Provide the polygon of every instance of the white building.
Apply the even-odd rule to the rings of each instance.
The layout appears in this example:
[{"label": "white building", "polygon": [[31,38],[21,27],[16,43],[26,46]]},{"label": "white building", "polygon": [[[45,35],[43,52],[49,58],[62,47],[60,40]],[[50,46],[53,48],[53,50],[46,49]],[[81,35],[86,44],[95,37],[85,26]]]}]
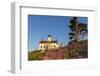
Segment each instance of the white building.
[{"label": "white building", "polygon": [[53,49],[59,48],[59,45],[57,40],[52,40],[52,39],[51,35],[48,35],[48,40],[41,40],[39,43],[39,50],[46,51],[44,50]]}]

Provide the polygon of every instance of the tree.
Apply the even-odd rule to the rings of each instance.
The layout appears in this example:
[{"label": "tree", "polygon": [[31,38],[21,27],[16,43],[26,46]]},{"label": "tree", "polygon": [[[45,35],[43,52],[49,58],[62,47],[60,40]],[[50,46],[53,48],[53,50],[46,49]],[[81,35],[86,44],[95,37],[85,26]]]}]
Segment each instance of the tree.
[{"label": "tree", "polygon": [[81,23],[80,24],[77,20],[77,17],[73,17],[70,21],[70,23],[69,27],[71,30],[70,34],[69,32],[70,37],[69,37],[72,41],[72,39],[76,41],[79,41],[80,40],[80,36],[83,35],[84,36],[87,32],[87,24]]}]

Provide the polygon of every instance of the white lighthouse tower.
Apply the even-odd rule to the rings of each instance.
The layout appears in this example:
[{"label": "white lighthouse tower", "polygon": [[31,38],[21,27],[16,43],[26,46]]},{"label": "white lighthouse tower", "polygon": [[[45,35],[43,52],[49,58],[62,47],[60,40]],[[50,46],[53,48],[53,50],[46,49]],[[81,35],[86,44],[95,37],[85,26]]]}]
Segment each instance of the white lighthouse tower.
[{"label": "white lighthouse tower", "polygon": [[48,35],[48,42],[51,42],[52,40],[52,39],[51,35]]}]

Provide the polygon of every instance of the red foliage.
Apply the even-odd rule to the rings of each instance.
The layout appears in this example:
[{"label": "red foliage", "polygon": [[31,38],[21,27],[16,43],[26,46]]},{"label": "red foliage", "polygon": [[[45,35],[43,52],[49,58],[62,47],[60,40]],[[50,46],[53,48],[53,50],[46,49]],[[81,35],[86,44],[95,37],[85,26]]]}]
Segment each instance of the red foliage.
[{"label": "red foliage", "polygon": [[88,51],[85,50],[85,51],[82,51],[81,52],[82,47],[83,49],[84,50],[85,47],[86,49],[88,45],[87,42],[72,42],[72,43],[67,45],[67,46],[61,48],[55,49],[51,49],[47,50],[46,54],[43,58],[43,60],[47,60],[58,59],[67,59],[80,58],[87,58],[88,56]]},{"label": "red foliage", "polygon": [[48,51],[46,55],[43,59],[47,59],[45,60],[50,59],[64,59],[66,51],[69,51],[66,49],[67,50],[63,49],[52,49],[48,50]]}]

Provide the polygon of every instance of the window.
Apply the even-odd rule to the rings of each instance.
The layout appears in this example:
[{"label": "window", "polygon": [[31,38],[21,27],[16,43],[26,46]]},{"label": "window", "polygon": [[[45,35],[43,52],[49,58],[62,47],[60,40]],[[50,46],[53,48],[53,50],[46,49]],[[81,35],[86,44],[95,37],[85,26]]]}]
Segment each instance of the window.
[{"label": "window", "polygon": [[42,50],[42,46],[41,44],[41,48]]},{"label": "window", "polygon": [[52,49],[52,44],[51,47]]},{"label": "window", "polygon": [[54,49],[56,47],[54,44]]},{"label": "window", "polygon": [[45,49],[45,44],[44,47]]}]

